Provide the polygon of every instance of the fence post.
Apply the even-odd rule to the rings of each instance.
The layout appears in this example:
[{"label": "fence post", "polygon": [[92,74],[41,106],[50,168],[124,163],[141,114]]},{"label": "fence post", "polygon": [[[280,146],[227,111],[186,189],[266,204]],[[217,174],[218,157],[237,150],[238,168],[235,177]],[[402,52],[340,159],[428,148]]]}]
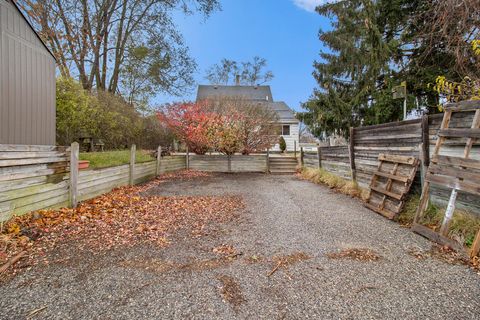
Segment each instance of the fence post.
[{"label": "fence post", "polygon": [[136,145],[134,144],[132,144],[130,152],[130,156],[129,173],[129,185],[132,186],[134,185],[134,175],[135,163]]},{"label": "fence post", "polygon": [[72,142],[70,149],[70,165],[69,198],[69,207],[76,208],[78,203],[77,198],[78,189],[77,191],[78,182],[78,174],[79,148],[79,144],[76,142]]},{"label": "fence post", "polygon": [[430,158],[429,149],[430,142],[429,141],[429,122],[428,115],[423,115],[422,118],[421,126],[422,132],[422,143],[423,159],[422,159],[424,167],[428,167],[429,165]]},{"label": "fence post", "polygon": [[303,147],[300,147],[300,164],[303,168],[304,162],[304,152]]},{"label": "fence post", "polygon": [[425,153],[423,145],[423,143],[420,143],[419,147],[419,151],[420,169],[421,187],[423,191],[424,182],[425,168],[426,170],[425,159]]},{"label": "fence post", "polygon": [[321,148],[319,145],[317,148],[318,165],[318,169],[321,169],[322,168],[321,159]]},{"label": "fence post", "polygon": [[270,170],[269,157],[269,148],[267,148],[266,157],[266,172],[267,174],[270,172],[269,168]]},{"label": "fence post", "polygon": [[189,157],[189,149],[187,145],[186,150],[186,169],[188,170],[190,168]]},{"label": "fence post", "polygon": [[350,132],[349,151],[350,163],[351,171],[352,181],[356,182],[356,172],[355,161],[354,142],[354,131],[355,133],[354,127],[350,127]]},{"label": "fence post", "polygon": [[156,171],[156,175],[157,177],[160,173],[161,159],[162,147],[160,146],[158,146],[157,150],[157,154]]}]

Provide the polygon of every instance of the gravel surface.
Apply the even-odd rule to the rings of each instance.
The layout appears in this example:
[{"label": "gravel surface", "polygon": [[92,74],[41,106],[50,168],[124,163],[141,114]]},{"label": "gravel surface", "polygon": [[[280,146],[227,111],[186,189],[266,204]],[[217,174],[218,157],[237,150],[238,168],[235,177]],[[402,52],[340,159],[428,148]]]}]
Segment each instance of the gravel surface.
[{"label": "gravel surface", "polygon": [[[36,267],[0,285],[0,319],[24,319],[32,310],[47,307],[33,315],[34,319],[321,319],[480,319],[480,277],[463,265],[453,265],[434,258],[418,259],[409,254],[409,250],[428,250],[431,245],[428,241],[363,207],[359,201],[333,192],[326,188],[289,176],[271,176],[258,174],[220,175],[188,181],[171,181],[152,189],[147,193],[158,195],[208,195],[229,194],[242,195],[247,206],[237,220],[206,229],[202,237],[194,238],[186,234],[179,234],[166,249],[145,246],[94,255],[79,253],[76,259],[44,267]],[[350,248],[369,249],[381,257],[374,261],[359,261],[347,259],[334,259],[326,255]],[[225,258],[212,250],[222,245],[233,246],[237,255],[231,253]]]}]

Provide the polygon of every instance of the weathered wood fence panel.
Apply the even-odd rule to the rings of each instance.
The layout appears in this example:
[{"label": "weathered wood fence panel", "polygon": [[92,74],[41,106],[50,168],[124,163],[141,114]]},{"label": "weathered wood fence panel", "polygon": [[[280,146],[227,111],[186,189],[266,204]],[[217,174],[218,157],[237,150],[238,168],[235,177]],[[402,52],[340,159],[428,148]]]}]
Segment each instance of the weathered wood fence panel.
[{"label": "weathered wood fence panel", "polygon": [[228,172],[228,161],[227,156],[223,155],[195,155],[190,154],[189,159],[189,163],[190,169],[202,171],[217,172]]},{"label": "weathered wood fence panel", "polygon": [[232,155],[231,158],[231,172],[267,172],[267,166],[266,155]]},{"label": "weathered wood fence panel", "polygon": [[159,172],[160,174],[179,170],[187,168],[186,167],[186,156],[178,155],[180,156],[169,156],[161,157],[160,164],[160,168]]},{"label": "weathered wood fence panel", "polygon": [[[459,157],[463,157],[466,139],[464,138],[449,138],[443,145],[439,155]],[[480,212],[480,197],[472,194],[459,191],[457,197],[456,206],[461,209],[465,209],[474,212]],[[474,111],[469,112],[453,113],[449,125],[450,128],[461,129],[470,128],[473,120]],[[443,188],[437,185],[433,184],[430,187],[430,199],[432,202],[442,206],[446,206],[450,197],[451,189]],[[429,116],[429,129],[430,155],[433,154],[435,144],[438,138],[437,134],[443,118],[443,114],[439,114],[435,115]],[[470,155],[470,158],[480,160],[480,139],[474,142]]]},{"label": "weathered wood fence panel", "polygon": [[68,151],[66,147],[46,146],[14,145],[0,145],[0,221],[8,220],[13,215],[19,215],[31,211],[53,206],[63,206],[68,204]]},{"label": "weathered wood fence panel", "polygon": [[215,172],[267,172],[267,166],[266,155],[234,155],[230,156],[230,166],[229,163],[229,157],[226,155],[201,155],[189,154],[189,163],[190,169],[202,171]]},{"label": "weathered wood fence panel", "polygon": [[354,128],[354,145],[355,167],[358,185],[367,188],[370,182],[373,174],[377,169],[379,154],[388,154],[419,157],[419,147],[422,142],[422,123],[421,119],[417,119],[371,126]]}]

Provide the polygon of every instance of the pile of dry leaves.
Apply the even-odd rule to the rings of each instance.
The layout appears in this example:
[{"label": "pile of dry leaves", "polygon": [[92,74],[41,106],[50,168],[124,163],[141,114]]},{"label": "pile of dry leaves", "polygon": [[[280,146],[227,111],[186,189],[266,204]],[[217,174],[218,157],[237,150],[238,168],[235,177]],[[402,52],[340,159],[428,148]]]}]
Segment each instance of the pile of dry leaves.
[{"label": "pile of dry leaves", "polygon": [[75,250],[101,251],[120,246],[130,246],[142,243],[165,245],[169,242],[169,235],[177,229],[187,229],[195,234],[200,234],[208,223],[225,221],[231,218],[243,205],[242,199],[236,196],[170,196],[166,197],[156,196],[143,197],[138,194],[167,180],[176,179],[192,179],[205,174],[192,171],[185,171],[177,173],[164,175],[158,179],[141,186],[118,188],[109,193],[82,203],[75,209],[43,210],[12,219],[6,225],[0,237],[0,266],[22,252],[26,253],[22,260],[27,260],[26,265],[32,265],[40,262],[49,263],[48,253],[57,247],[75,245]]}]

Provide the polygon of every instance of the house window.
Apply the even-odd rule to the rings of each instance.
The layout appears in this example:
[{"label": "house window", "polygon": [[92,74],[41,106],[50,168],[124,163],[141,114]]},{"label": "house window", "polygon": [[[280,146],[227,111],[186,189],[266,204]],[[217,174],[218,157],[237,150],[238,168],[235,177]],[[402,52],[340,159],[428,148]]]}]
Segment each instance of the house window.
[{"label": "house window", "polygon": [[290,134],[290,125],[283,125],[282,128],[282,132],[281,134],[285,136],[289,136]]}]

